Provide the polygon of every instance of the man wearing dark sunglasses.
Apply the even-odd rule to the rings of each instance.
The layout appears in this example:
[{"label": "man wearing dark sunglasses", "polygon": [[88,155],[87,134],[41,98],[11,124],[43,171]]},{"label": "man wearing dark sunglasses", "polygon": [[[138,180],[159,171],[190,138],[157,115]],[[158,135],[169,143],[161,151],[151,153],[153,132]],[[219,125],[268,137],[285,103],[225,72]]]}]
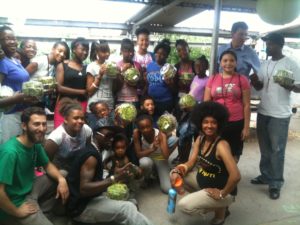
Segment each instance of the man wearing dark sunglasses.
[{"label": "man wearing dark sunglasses", "polygon": [[73,162],[72,168],[67,177],[70,193],[70,199],[68,205],[68,211],[75,221],[86,223],[115,222],[120,224],[137,225],[148,225],[152,224],[144,215],[139,212],[134,204],[128,201],[120,201],[112,200],[103,195],[103,192],[106,191],[107,187],[116,182],[126,181],[133,175],[130,171],[132,164],[130,163],[124,166],[119,173],[108,178],[103,178],[102,152],[111,148],[111,144],[113,139],[116,134],[122,132],[122,128],[114,126],[106,126],[93,129],[93,135],[92,142],[87,145],[85,149],[81,150]]}]

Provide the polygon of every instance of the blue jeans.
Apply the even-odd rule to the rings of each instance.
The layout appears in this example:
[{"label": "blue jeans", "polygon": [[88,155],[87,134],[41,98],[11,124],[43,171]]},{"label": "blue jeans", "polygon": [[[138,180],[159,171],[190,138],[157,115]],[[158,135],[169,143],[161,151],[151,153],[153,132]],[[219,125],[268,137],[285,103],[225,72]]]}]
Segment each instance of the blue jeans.
[{"label": "blue jeans", "polygon": [[257,133],[260,150],[261,154],[260,165],[261,179],[269,183],[269,189],[274,188],[280,190],[284,182],[283,174],[284,170],[284,165],[285,151],[287,140],[290,117],[286,118],[276,118],[268,116],[263,115],[258,113],[257,118]]}]

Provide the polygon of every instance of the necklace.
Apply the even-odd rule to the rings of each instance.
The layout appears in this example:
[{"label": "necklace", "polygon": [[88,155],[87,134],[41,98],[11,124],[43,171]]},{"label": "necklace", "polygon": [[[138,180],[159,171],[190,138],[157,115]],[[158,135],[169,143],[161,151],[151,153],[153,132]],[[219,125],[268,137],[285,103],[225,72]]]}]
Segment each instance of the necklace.
[{"label": "necklace", "polygon": [[215,139],[209,143],[208,147],[205,149],[204,148],[206,142],[206,138],[204,135],[203,142],[201,144],[200,149],[202,157],[203,156],[204,156],[209,152],[210,152],[212,146],[216,139]]},{"label": "necklace", "polygon": [[273,74],[274,70],[276,67],[279,61],[276,61],[276,62],[273,67],[270,73],[269,72],[269,67],[272,61],[271,59],[268,63],[266,72],[267,78],[268,79],[267,82],[266,90],[267,90],[269,89],[269,85],[271,77],[273,77]]},{"label": "necklace", "polygon": [[[228,91],[230,87],[232,87],[231,81],[232,82],[234,74],[233,76],[232,74],[229,82],[226,87],[225,83],[224,85],[224,79],[223,74],[221,75],[222,79],[222,97],[224,102],[224,106],[226,106],[226,100]],[[225,94],[224,92],[225,90]]]}]

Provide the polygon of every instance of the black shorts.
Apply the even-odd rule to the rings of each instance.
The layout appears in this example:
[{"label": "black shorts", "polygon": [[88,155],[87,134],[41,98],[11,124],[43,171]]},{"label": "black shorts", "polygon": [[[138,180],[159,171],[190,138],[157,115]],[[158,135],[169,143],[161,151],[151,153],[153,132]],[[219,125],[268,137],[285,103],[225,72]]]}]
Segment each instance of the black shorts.
[{"label": "black shorts", "polygon": [[229,144],[231,148],[232,155],[234,156],[238,156],[242,155],[243,147],[243,141],[241,138],[242,131],[244,127],[244,120],[238,120],[240,121],[236,121],[228,122],[227,124],[224,128],[221,135]]}]

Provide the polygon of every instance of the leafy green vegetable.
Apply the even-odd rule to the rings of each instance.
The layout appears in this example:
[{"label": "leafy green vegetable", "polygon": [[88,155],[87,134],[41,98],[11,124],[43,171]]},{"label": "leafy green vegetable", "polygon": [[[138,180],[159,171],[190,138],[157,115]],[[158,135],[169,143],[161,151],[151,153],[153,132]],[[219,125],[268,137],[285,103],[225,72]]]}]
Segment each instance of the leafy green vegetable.
[{"label": "leafy green vegetable", "polygon": [[107,67],[106,72],[107,76],[108,76],[112,78],[116,78],[116,77],[119,72],[117,68],[117,66],[115,62],[109,62],[107,63],[106,64]]},{"label": "leafy green vegetable", "polygon": [[[14,92],[12,88],[8,86],[1,86],[1,83],[0,85],[0,99],[2,99],[13,96],[14,94]],[[11,105],[6,107],[1,107],[0,110],[0,112],[7,112],[11,110],[15,105]]]},{"label": "leafy green vegetable", "polygon": [[47,76],[43,77],[39,77],[37,81],[41,82],[43,85],[43,87],[44,91],[54,90],[56,87],[56,81],[54,77],[50,76]]},{"label": "leafy green vegetable", "polygon": [[166,114],[161,115],[158,120],[157,123],[159,130],[160,130],[165,133],[169,133],[173,131],[176,127],[177,126],[177,122],[176,118],[172,115],[168,113],[164,113]]},{"label": "leafy green vegetable", "polygon": [[294,82],[293,76],[293,72],[288,70],[278,70],[274,76],[273,77],[274,82],[275,82],[281,85],[288,86],[292,86]]},{"label": "leafy green vegetable", "polygon": [[44,90],[43,88],[43,84],[41,82],[37,81],[27,81],[29,82],[24,82],[22,86],[22,91],[25,95],[37,97],[40,100],[43,95]]},{"label": "leafy green vegetable", "polygon": [[117,108],[116,109],[121,118],[122,119],[126,121],[131,122],[136,118],[137,112],[136,108],[133,104],[129,103],[122,103],[121,105],[117,106]]},{"label": "leafy green vegetable", "polygon": [[119,200],[127,200],[129,195],[129,191],[127,186],[125,185],[127,184],[116,183],[114,184],[113,184],[107,188],[107,195],[110,199]]},{"label": "leafy green vegetable", "polygon": [[140,78],[140,73],[137,69],[133,68],[131,68],[127,69],[124,73],[124,78],[127,83],[134,86],[135,85],[136,85]]},{"label": "leafy green vegetable", "polygon": [[180,76],[179,77],[180,81],[184,84],[187,85],[191,83],[194,77],[194,74],[190,73],[184,73]]},{"label": "leafy green vegetable", "polygon": [[160,71],[161,75],[162,73],[163,79],[171,79],[175,76],[177,69],[175,68],[176,67],[168,63],[166,63],[161,69]]},{"label": "leafy green vegetable", "polygon": [[181,109],[186,108],[192,108],[196,103],[196,101],[193,96],[189,94],[186,94],[182,96],[179,101],[179,105]]}]

